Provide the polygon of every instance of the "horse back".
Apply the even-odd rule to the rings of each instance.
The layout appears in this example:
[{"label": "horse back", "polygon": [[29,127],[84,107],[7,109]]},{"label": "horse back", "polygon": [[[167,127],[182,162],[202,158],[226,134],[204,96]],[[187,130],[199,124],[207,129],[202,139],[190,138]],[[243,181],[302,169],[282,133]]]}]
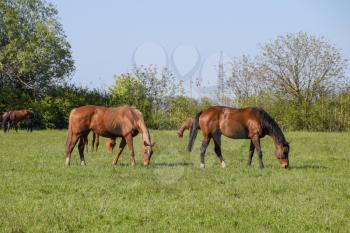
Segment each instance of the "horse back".
[{"label": "horse back", "polygon": [[200,125],[203,132],[203,127],[206,128],[207,133],[213,134],[219,132],[224,135],[230,138],[239,139],[244,139],[251,138],[254,134],[262,135],[262,129],[259,117],[259,113],[256,108],[252,107],[246,108],[235,108],[219,106],[215,106],[210,108],[203,112],[200,118]]},{"label": "horse back", "polygon": [[93,118],[94,117],[97,106],[91,105],[86,105],[88,106],[84,106],[72,109],[69,116],[69,126],[73,131],[74,132],[78,133],[86,131],[90,129]]},{"label": "horse back", "polygon": [[129,133],[133,133],[131,134],[135,135],[137,130],[137,125],[142,116],[135,108],[125,105],[126,106],[122,106],[114,108],[108,108],[104,115],[103,122],[104,120],[107,130],[117,136],[127,135]]}]

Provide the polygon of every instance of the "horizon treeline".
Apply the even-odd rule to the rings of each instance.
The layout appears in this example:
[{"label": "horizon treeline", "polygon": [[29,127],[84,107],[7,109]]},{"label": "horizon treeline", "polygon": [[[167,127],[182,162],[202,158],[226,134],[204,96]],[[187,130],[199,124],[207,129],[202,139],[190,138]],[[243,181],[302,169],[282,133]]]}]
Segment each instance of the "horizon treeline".
[{"label": "horizon treeline", "polygon": [[[350,129],[350,91],[349,78],[346,74],[348,62],[344,57],[340,49],[323,37],[319,37],[303,32],[282,35],[267,43],[260,45],[258,54],[254,57],[243,55],[232,60],[230,64],[225,64],[225,76],[218,80],[217,86],[207,91],[205,87],[201,87],[203,96],[208,92],[205,98],[196,99],[186,96],[183,84],[169,69],[155,66],[143,67],[134,67],[132,71],[114,76],[116,82],[106,90],[90,89],[75,85],[70,82],[75,70],[71,49],[58,18],[58,11],[53,5],[41,0],[20,1],[16,0],[2,0],[0,4],[0,94],[0,111],[30,108],[37,113],[36,128],[54,128],[59,129],[67,127],[69,112],[75,107],[89,104],[109,106],[117,106],[125,104],[134,105],[143,113],[147,125],[154,129],[175,129],[187,118],[212,105],[225,105],[233,107],[259,106],[265,109],[286,130],[333,131],[346,131]],[[201,86],[200,80],[195,84]]]}]

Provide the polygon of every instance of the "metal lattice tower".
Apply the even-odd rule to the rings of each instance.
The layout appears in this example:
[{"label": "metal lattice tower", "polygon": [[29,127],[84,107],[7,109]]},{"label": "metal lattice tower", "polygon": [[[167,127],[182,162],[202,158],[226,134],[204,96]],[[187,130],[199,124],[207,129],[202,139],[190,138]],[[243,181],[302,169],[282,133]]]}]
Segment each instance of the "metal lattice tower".
[{"label": "metal lattice tower", "polygon": [[223,53],[221,50],[220,54],[218,68],[218,97],[220,104],[226,104],[225,92],[224,79],[225,74],[224,71],[223,57]]}]

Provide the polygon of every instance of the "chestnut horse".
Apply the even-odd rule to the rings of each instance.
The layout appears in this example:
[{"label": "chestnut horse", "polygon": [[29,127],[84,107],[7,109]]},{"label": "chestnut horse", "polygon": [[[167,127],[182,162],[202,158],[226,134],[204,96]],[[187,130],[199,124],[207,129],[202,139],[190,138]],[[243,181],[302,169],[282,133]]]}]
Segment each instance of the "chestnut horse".
[{"label": "chestnut horse", "polygon": [[289,165],[289,160],[288,156],[289,152],[289,144],[286,140],[280,128],[274,119],[270,116],[263,109],[254,107],[243,108],[241,109],[219,106],[214,106],[196,114],[193,124],[193,132],[190,138],[188,146],[188,151],[191,152],[199,128],[201,129],[204,137],[202,143],[200,151],[200,163],[201,167],[205,167],[205,153],[210,140],[213,138],[215,146],[214,150],[222,166],[225,167],[225,163],[221,153],[221,135],[234,139],[250,139],[250,145],[248,161],[248,166],[251,166],[252,159],[255,148],[258,154],[260,168],[264,167],[262,156],[262,152],[259,139],[268,134],[272,138],[276,148],[275,155],[280,162],[280,166],[286,169]]},{"label": "chestnut horse", "polygon": [[6,114],[3,118],[2,127],[3,125],[4,131],[5,132],[9,130],[10,123],[11,124],[12,124],[16,131],[17,133],[18,129],[19,123],[24,121],[28,124],[27,127],[27,131],[30,132],[28,131],[32,132],[33,128],[33,121],[35,116],[34,112],[30,110],[25,109],[23,110],[18,110],[6,112],[9,114]]},{"label": "chestnut horse", "polygon": [[134,156],[133,139],[140,132],[143,141],[142,154],[143,165],[147,166],[150,162],[151,157],[153,152],[152,148],[155,143],[151,144],[150,134],[144,122],[142,114],[135,108],[127,105],[114,108],[109,108],[100,106],[86,105],[72,110],[69,117],[69,122],[68,135],[66,145],[66,165],[70,165],[71,155],[76,144],[79,140],[78,146],[81,163],[81,165],[85,165],[84,154],[84,147],[86,143],[89,132],[92,131],[98,135],[108,138],[113,139],[120,137],[122,138],[119,147],[119,149],[113,161],[113,164],[117,164],[119,158],[125,146],[128,145],[132,167],[136,164]]},{"label": "chestnut horse", "polygon": [[184,123],[183,123],[178,131],[178,137],[182,138],[185,130],[189,130],[189,135],[193,134],[192,133],[192,126],[194,118],[193,117],[189,117],[189,119],[188,117]]}]

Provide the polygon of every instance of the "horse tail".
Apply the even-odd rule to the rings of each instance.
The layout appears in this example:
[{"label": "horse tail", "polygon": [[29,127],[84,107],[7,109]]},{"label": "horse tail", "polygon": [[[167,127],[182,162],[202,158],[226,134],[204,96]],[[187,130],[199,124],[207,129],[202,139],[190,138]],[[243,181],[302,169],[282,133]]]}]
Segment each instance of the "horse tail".
[{"label": "horse tail", "polygon": [[10,112],[6,112],[6,114],[4,118],[3,119],[2,123],[2,127],[5,133],[7,131],[7,127],[8,123],[10,120]]},{"label": "horse tail", "polygon": [[70,114],[69,119],[68,132],[66,144],[66,152],[68,153],[70,143],[71,143],[73,132],[71,121],[71,116]]},{"label": "horse tail", "polygon": [[191,153],[193,146],[194,142],[198,133],[199,125],[199,118],[202,113],[202,111],[200,112],[198,112],[193,120],[192,127],[192,135],[191,133],[187,149],[189,153],[190,151]]}]

